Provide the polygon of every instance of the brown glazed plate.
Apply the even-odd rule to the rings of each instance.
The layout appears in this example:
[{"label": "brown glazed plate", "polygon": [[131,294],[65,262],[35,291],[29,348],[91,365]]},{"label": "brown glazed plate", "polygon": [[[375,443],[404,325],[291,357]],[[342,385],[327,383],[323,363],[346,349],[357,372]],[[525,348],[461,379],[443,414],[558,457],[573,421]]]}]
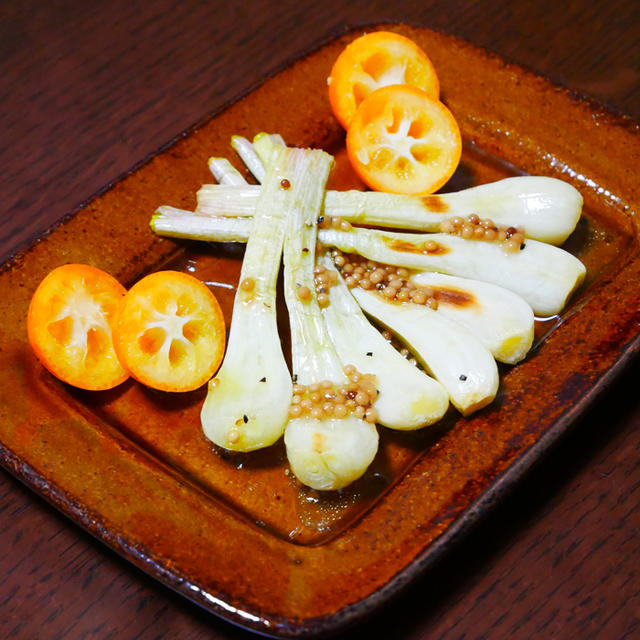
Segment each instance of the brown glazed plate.
[{"label": "brown glazed plate", "polygon": [[0,282],[2,366],[0,370],[0,461],[11,472],[79,524],[150,575],[219,616],[257,632],[278,637],[325,635],[364,619],[432,565],[569,429],[639,350],[640,273],[637,168],[640,160],[639,126],[494,55],[430,30],[394,25],[385,27],[410,36],[429,53],[441,79],[443,99],[459,121],[465,144],[462,164],[445,190],[454,190],[516,174],[540,174],[564,179],[582,191],[585,203],[584,217],[565,247],[585,261],[589,277],[560,317],[538,322],[536,346],[522,364],[501,370],[500,394],[492,405],[465,420],[452,412],[440,424],[417,433],[395,433],[381,429],[381,450],[364,478],[342,492],[325,495],[300,488],[288,472],[282,444],[254,454],[230,455],[214,448],[200,432],[199,413],[206,389],[183,395],[155,392],[130,381],[109,392],[86,392],[68,387],[51,377],[35,359],[26,340],[26,315],[31,294],[50,269],[68,262],[88,263],[106,270],[128,286],[146,273],[168,265],[191,272],[211,285],[229,319],[243,251],[241,246],[178,242],[154,236],[149,229],[149,218],[161,203],[193,210],[197,188],[212,180],[205,163],[210,156],[227,156],[240,167],[229,146],[230,135],[278,131],[290,145],[323,147],[338,158],[334,188],[359,186],[343,157],[344,134],[330,112],[325,81],[338,53],[360,30],[326,43],[191,130],[92,199],[2,268]]}]

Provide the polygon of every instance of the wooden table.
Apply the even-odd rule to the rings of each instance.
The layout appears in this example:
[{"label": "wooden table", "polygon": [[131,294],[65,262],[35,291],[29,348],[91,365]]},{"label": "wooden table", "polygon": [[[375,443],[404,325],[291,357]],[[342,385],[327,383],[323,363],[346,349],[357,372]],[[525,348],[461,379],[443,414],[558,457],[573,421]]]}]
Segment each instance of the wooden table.
[{"label": "wooden table", "polygon": [[[106,0],[97,4],[66,0],[48,3],[26,0],[20,3],[1,0],[0,5],[0,159],[3,215],[0,221],[0,255],[6,258],[83,200],[217,106],[241,94],[314,43],[349,25],[394,20],[439,29],[493,50],[640,120],[640,12],[636,2],[621,0],[529,1],[411,0],[398,4],[377,0],[304,2],[288,0],[272,3],[250,0],[240,3],[153,0],[145,3]],[[640,408],[637,391],[640,362],[625,373],[600,403],[522,484],[453,554],[361,629],[373,638],[628,638],[640,636]],[[0,637],[25,639],[242,638],[250,635],[204,612],[139,572],[64,518],[2,470],[0,482]]]}]

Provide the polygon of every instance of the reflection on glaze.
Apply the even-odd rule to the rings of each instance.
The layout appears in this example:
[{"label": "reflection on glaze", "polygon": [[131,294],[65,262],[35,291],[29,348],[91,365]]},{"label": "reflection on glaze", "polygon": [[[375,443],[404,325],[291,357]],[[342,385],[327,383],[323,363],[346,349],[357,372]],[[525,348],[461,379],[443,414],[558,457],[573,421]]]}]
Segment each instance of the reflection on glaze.
[{"label": "reflection on glaze", "polygon": [[229,612],[252,622],[258,622],[267,627],[271,626],[269,620],[254,615],[235,607],[216,597],[194,584],[189,584],[189,589],[203,597],[211,603],[220,607]]},{"label": "reflection on glaze", "polygon": [[628,210],[628,206],[623,203],[622,199],[600,185],[592,179],[573,169],[553,155],[554,154],[546,153],[542,156],[548,163],[550,167],[560,171],[560,173],[568,176],[574,180],[594,191],[599,195],[604,197],[624,211]]}]

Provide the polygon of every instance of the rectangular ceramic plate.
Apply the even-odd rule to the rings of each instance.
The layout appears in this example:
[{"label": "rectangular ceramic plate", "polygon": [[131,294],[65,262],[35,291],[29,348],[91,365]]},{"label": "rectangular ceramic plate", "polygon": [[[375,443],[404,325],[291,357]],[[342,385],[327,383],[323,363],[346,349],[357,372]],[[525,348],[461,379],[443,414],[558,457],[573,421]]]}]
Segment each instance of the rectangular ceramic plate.
[{"label": "rectangular ceramic plate", "polygon": [[462,164],[446,190],[454,190],[516,174],[540,174],[563,178],[579,188],[585,198],[585,215],[566,247],[586,262],[589,277],[562,316],[538,325],[538,344],[523,364],[502,370],[499,396],[491,406],[466,420],[451,412],[441,424],[417,433],[381,432],[381,450],[365,478],[339,494],[323,495],[299,488],[288,472],[282,444],[254,454],[226,455],[209,444],[200,431],[199,412],[205,390],[183,395],[159,394],[130,381],[108,393],[81,392],[57,382],[38,364],[26,341],[25,323],[29,298],[48,270],[67,262],[89,263],[105,269],[128,285],[144,274],[167,265],[189,271],[212,285],[229,320],[243,248],[175,242],[153,236],[147,223],[159,204],[193,209],[196,189],[211,180],[206,162],[211,155],[232,157],[229,136],[279,131],[290,145],[324,147],[339,159],[334,184],[344,189],[355,184],[343,152],[344,134],[331,115],[325,81],[338,52],[358,31],[326,44],[193,130],[92,200],[11,262],[0,273],[3,361],[0,371],[0,456],[5,467],[89,531],[156,578],[216,614],[251,629],[276,636],[314,635],[336,630],[369,614],[432,564],[566,430],[638,350],[639,275],[637,206],[639,199],[633,168],[638,166],[640,143],[637,126],[484,51],[428,30],[390,26],[418,42],[431,56],[441,79],[443,98],[458,120],[466,143]]}]

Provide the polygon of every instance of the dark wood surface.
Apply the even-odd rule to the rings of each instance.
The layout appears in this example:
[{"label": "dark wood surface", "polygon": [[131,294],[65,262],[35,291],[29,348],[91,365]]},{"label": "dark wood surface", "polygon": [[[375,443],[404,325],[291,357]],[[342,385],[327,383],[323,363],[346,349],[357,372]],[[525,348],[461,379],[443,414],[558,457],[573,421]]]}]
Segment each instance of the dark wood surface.
[{"label": "dark wood surface", "polygon": [[[412,0],[396,5],[387,1],[262,2],[251,0],[240,3],[106,0],[97,4],[70,0],[9,2],[0,0],[0,177],[3,215],[0,219],[0,257],[5,258],[37,236],[61,216],[210,111],[241,94],[313,44],[350,25],[393,20],[439,29],[490,49],[640,120],[640,7],[631,0],[493,2]],[[549,457],[529,474],[521,486],[440,565],[359,630],[377,638],[640,638],[640,407],[636,390],[640,367],[635,363]],[[25,639],[82,638],[243,638],[251,636],[206,613],[142,574],[67,520],[5,472],[0,471],[0,637]]]}]

